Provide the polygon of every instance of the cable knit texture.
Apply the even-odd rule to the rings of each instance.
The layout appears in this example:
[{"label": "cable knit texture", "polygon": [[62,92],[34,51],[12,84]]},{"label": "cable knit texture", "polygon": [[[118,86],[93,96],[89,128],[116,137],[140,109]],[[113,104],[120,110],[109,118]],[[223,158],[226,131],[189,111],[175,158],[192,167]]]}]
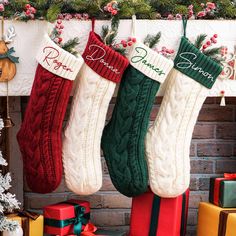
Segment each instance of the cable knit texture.
[{"label": "cable knit texture", "polygon": [[61,127],[70,93],[72,86],[72,82],[59,77],[49,72],[40,65],[39,64],[36,73],[33,87],[23,123],[17,136],[18,141],[23,158],[24,168],[24,172],[28,185],[32,191],[42,193],[47,193],[55,190],[60,183],[62,175],[61,148]]},{"label": "cable knit texture", "polygon": [[131,64],[126,71],[122,80],[119,90],[116,104],[112,116],[111,120],[104,130],[102,140],[102,147],[110,175],[114,186],[123,194],[130,197],[139,195],[146,191],[148,183],[147,167],[144,154],[144,141],[147,130],[152,105],[161,82],[163,82],[173,66],[173,61],[170,60],[160,55],[139,41],[132,46],[129,58]]},{"label": "cable knit texture", "polygon": [[117,190],[128,197],[139,195],[147,190],[148,180],[147,168],[144,153],[144,139],[146,134],[150,113],[155,96],[159,87],[160,83],[149,78],[132,66],[129,66],[124,75],[119,90],[117,100],[111,120],[104,130],[102,140],[102,147],[112,181]]},{"label": "cable knit texture", "polygon": [[104,127],[106,115],[110,101],[114,92],[116,84],[114,82],[104,79],[94,72],[91,68],[86,65],[84,65],[81,71],[76,91],[75,92],[71,109],[70,116],[67,126],[64,133],[63,146],[63,163],[65,174],[66,184],[69,189],[77,194],[84,195],[92,194],[100,189],[102,184],[102,171],[100,153],[100,143],[102,131]]},{"label": "cable knit texture", "polygon": [[148,163],[150,187],[155,194],[162,197],[175,197],[185,192],[189,185],[190,179],[190,167],[189,152],[192,133],[200,110],[209,90],[205,87],[175,69],[173,69],[168,79],[164,97],[156,119],[153,125],[149,129],[145,140],[146,158]]},{"label": "cable knit texture", "polygon": [[[82,58],[77,59],[77,58],[60,49],[60,53],[53,56],[54,59],[46,59],[49,65],[55,64],[56,58],[60,58],[60,62],[65,65],[64,69],[69,68],[71,69],[71,81],[53,73],[39,64],[37,68],[29,102],[25,114],[24,120],[18,133],[17,138],[23,158],[24,168],[24,172],[28,184],[32,191],[42,193],[49,193],[56,189],[60,183],[62,176],[62,170],[61,149],[62,151],[61,134],[62,124],[68,101],[72,87],[72,80],[74,80],[83,60]],[[52,42],[46,40],[46,43],[41,45],[40,49],[41,53],[44,47],[49,47],[51,51],[56,45]],[[77,65],[78,67],[72,69],[71,65]],[[43,56],[39,62],[43,64]],[[71,64],[67,64],[69,57]],[[46,52],[45,57],[47,57],[49,51]],[[66,74],[69,73],[67,69]]]},{"label": "cable knit texture", "polygon": [[85,64],[80,74],[79,79],[73,99],[69,120],[64,134],[63,147],[63,161],[66,183],[69,189],[78,194],[83,195],[93,194],[101,188],[102,182],[102,172],[100,150],[102,132],[105,124],[105,120],[109,104],[114,92],[116,84],[115,82],[119,82],[124,70],[128,65],[128,60],[107,46],[103,44],[99,36],[93,32],[91,32],[89,38],[83,57],[85,60]]},{"label": "cable knit texture", "polygon": [[174,68],[170,76],[162,103],[156,119],[153,126],[149,128],[146,138],[146,156],[148,164],[150,185],[153,192],[162,197],[175,197],[185,192],[189,185],[190,179],[190,167],[189,152],[192,133],[200,110],[210,88],[212,87],[223,68],[211,58],[206,56],[189,41],[186,37],[182,37],[179,49],[176,57],[174,61]]}]

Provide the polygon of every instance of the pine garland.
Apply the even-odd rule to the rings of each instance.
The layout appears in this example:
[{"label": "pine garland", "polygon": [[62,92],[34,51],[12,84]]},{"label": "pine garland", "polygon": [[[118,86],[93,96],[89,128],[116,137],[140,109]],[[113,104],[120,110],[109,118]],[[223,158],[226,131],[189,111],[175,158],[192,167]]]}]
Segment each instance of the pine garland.
[{"label": "pine garland", "polygon": [[[26,21],[32,19],[22,15],[25,9],[25,4],[31,4],[37,11],[35,15],[35,19],[45,19],[49,21],[53,21],[57,19],[58,14],[67,13],[73,14],[76,13],[88,13],[90,17],[94,17],[97,19],[106,19],[110,18],[110,14],[103,9],[110,0],[34,0],[9,0],[9,4],[5,6],[4,16],[7,18],[12,18]],[[206,3],[206,0],[201,1],[197,0],[134,0],[117,0],[119,7],[118,17],[122,19],[129,18],[134,14],[136,14],[138,18],[155,19],[160,13],[162,17],[166,17],[170,14],[186,14],[188,11],[188,7],[191,3],[193,6],[193,10],[195,14],[203,9],[201,7],[201,2]],[[236,0],[213,0],[217,7],[213,15],[208,15],[204,18],[225,18],[236,19]]]}]

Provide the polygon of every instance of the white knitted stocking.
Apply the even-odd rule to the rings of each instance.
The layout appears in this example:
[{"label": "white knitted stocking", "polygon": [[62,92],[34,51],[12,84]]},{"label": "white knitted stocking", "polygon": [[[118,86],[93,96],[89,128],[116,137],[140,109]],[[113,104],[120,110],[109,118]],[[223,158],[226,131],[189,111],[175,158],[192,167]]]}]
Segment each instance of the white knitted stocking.
[{"label": "white knitted stocking", "polygon": [[100,153],[100,142],[103,129],[104,128],[106,115],[109,104],[115,89],[116,84],[113,82],[103,78],[93,71],[90,67],[85,64],[81,70],[77,87],[73,99],[71,110],[71,114],[64,134],[63,151],[63,162],[67,187],[75,193],[85,195],[91,194],[99,190],[102,184],[102,173]]},{"label": "white knitted stocking", "polygon": [[149,129],[146,138],[146,157],[148,162],[150,186],[154,193],[162,197],[175,197],[185,192],[189,185],[190,179],[190,167],[189,152],[193,129],[197,119],[200,110],[208,93],[208,89],[199,83],[180,72],[175,69],[173,69],[167,81],[167,86],[163,100],[155,122]]},{"label": "white knitted stocking", "polygon": [[89,38],[83,56],[85,63],[81,71],[77,85],[76,90],[74,94],[70,117],[64,134],[63,147],[63,160],[66,183],[68,188],[77,194],[84,195],[92,194],[100,189],[102,185],[102,172],[100,150],[102,132],[105,124],[105,120],[109,104],[114,92],[117,83],[119,83],[125,70],[129,63],[127,59],[102,42],[100,36],[94,32],[94,21],[92,21],[92,30],[89,35]]}]

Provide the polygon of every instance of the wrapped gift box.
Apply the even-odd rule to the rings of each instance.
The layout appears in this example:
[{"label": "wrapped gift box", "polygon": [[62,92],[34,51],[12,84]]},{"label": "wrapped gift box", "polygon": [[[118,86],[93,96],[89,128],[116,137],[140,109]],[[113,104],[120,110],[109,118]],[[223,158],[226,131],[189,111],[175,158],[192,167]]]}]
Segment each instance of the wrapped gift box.
[{"label": "wrapped gift box", "polygon": [[28,211],[24,211],[16,214],[11,214],[7,216],[7,218],[16,221],[18,221],[22,228],[24,233],[24,236],[43,236],[43,234],[44,220],[42,215],[39,215],[34,213],[26,212]]},{"label": "wrapped gift box", "polygon": [[236,174],[225,174],[225,176],[221,178],[211,178],[210,181],[210,185],[209,202],[221,207],[226,208],[230,207],[231,208],[236,207]]},{"label": "wrapped gift box", "polygon": [[62,236],[63,235],[79,235],[80,232],[84,229],[85,225],[89,222],[90,216],[90,207],[89,202],[85,201],[73,200],[69,200],[66,202],[64,202],[44,207],[44,232],[47,234],[58,235]]},{"label": "wrapped gift box", "polygon": [[201,202],[199,206],[198,221],[197,232],[197,236],[235,236],[236,234],[236,209],[226,209],[222,208],[210,203],[202,202]]},{"label": "wrapped gift box", "polygon": [[184,236],[186,229],[188,207],[189,193],[188,189],[184,194],[175,198],[161,198],[155,195],[150,191],[139,196],[133,198],[132,205],[131,215],[130,232],[129,236]]}]

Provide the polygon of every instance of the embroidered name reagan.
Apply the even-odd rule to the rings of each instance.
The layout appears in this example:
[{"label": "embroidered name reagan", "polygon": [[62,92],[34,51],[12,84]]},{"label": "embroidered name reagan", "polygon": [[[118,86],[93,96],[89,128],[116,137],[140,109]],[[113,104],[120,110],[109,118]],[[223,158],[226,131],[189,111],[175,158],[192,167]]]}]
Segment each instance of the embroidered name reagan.
[{"label": "embroidered name reagan", "polygon": [[104,58],[106,55],[106,51],[101,47],[95,44],[91,44],[89,47],[89,50],[93,52],[92,53],[91,55],[87,55],[86,58],[87,60],[92,61],[98,61],[110,70],[116,74],[120,74],[121,73],[117,69],[112,66],[107,62],[104,59]]},{"label": "embroidered name reagan", "polygon": [[165,75],[165,73],[161,69],[150,63],[145,59],[147,56],[147,50],[141,47],[136,47],[135,50],[138,54],[132,57],[131,60],[132,63],[137,63],[141,62],[146,66],[153,70],[154,71],[158,73],[158,75]]},{"label": "embroidered name reagan", "polygon": [[43,49],[43,53],[47,54],[46,55],[43,61],[44,62],[46,62],[48,66],[51,66],[52,62],[54,65],[55,63],[54,70],[58,70],[61,69],[66,71],[73,72],[73,70],[69,67],[65,65],[61,62],[58,60],[57,59],[59,56],[59,52],[56,48],[49,46],[48,46]]},{"label": "embroidered name reagan", "polygon": [[191,52],[184,52],[179,55],[179,56],[183,61],[180,62],[175,65],[180,69],[191,69],[198,72],[200,74],[214,82],[214,79],[212,75],[208,72],[203,70],[203,68],[197,66],[197,64],[193,62],[196,61],[197,57],[197,55]]}]

